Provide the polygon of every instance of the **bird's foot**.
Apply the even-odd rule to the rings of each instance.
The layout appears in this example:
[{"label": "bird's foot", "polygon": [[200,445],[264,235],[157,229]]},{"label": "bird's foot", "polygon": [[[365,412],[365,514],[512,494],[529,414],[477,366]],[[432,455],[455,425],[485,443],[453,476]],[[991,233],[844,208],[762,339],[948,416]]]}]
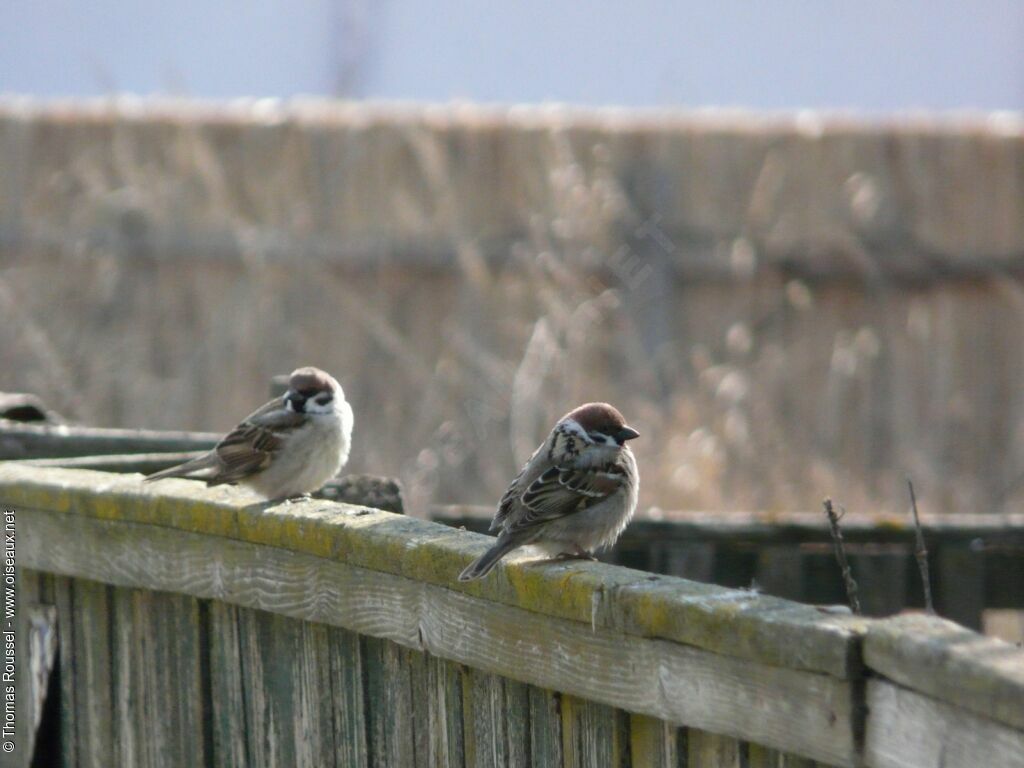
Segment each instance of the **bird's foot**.
[{"label": "bird's foot", "polygon": [[553,560],[560,561],[585,560],[592,561],[596,561],[597,557],[591,553],[580,549],[573,552],[564,552],[557,555]]},{"label": "bird's foot", "polygon": [[308,501],[312,499],[311,493],[308,492],[283,499],[281,502],[282,505],[287,505],[304,501]]}]

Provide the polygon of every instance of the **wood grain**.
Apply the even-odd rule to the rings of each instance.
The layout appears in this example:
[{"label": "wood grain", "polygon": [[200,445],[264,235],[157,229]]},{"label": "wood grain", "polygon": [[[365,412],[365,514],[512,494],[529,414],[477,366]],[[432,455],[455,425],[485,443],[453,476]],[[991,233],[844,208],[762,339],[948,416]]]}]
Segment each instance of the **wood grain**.
[{"label": "wood grain", "polygon": [[773,750],[756,744],[747,744],[748,753],[747,764],[749,768],[819,768],[823,765],[806,758]]},{"label": "wood grain", "polygon": [[465,759],[467,768],[500,768],[510,763],[510,747],[508,733],[508,721],[505,698],[504,680],[496,675],[470,669],[463,677],[463,707],[465,742]]},{"label": "wood grain", "polygon": [[663,721],[641,715],[633,714],[629,718],[630,740],[630,763],[633,768],[677,768],[680,761],[680,729]]},{"label": "wood grain", "polygon": [[53,468],[45,469],[0,463],[0,499],[24,509],[58,510],[73,516],[152,524],[293,550],[452,589],[493,602],[642,637],[657,637],[775,666],[826,673],[845,680],[859,673],[854,661],[863,621],[740,589],[731,589],[599,564],[538,562],[530,553],[517,553],[505,559],[489,579],[456,585],[451,578],[488,545],[487,538],[414,519],[326,501],[314,501],[284,505],[254,504],[251,495],[225,488],[208,489],[195,482],[168,479],[158,488],[142,485],[138,477]]},{"label": "wood grain", "polygon": [[981,767],[1020,768],[1024,765],[1024,733],[975,715],[961,708],[942,702],[882,680],[873,680],[868,683],[867,702],[871,712],[866,733],[865,757],[868,764],[876,768],[977,768]]},{"label": "wood grain", "polygon": [[[178,592],[342,627],[429,653],[481,670],[674,722],[720,732],[841,765],[855,761],[853,689],[850,684],[828,676],[767,666],[659,640],[646,640],[512,608],[428,584],[289,551],[156,527],[39,512],[22,516],[29,532],[21,557],[33,568],[121,585]],[[372,670],[393,662],[377,654],[368,666],[369,701],[392,700],[400,717],[406,690]],[[400,764],[413,746],[396,743],[393,760]],[[251,652],[254,665],[262,656]]]},{"label": "wood grain", "polygon": [[[201,673],[201,628],[198,601],[190,596],[112,587],[108,594],[113,628],[109,652],[112,677],[107,683],[113,690],[113,741],[107,764],[122,766],[156,766],[164,762],[183,765],[203,765],[206,761],[207,740],[203,731],[207,716]],[[95,694],[91,688],[80,691],[89,703]],[[75,581],[76,592],[83,582]],[[106,696],[99,699],[105,707]]]},{"label": "wood grain", "polygon": [[211,749],[215,765],[227,768],[244,768],[252,763],[246,737],[249,730],[246,717],[244,670],[241,650],[240,631],[238,614],[241,610],[237,606],[212,600],[209,609],[209,628],[208,633],[210,690],[212,725]]},{"label": "wood grain", "polygon": [[0,419],[0,459],[24,459],[90,456],[109,454],[164,453],[206,450],[214,446],[221,435],[199,432],[114,429],[65,425],[39,425]]},{"label": "wood grain", "polygon": [[[5,768],[27,768],[32,760],[36,742],[57,659],[58,634],[56,606],[44,603],[48,575],[20,568],[16,572],[17,611],[15,627],[17,652],[15,668],[16,716],[16,729],[13,740],[16,749],[12,753],[0,752],[0,767]],[[42,734],[43,739],[54,738],[57,734],[50,732]]]},{"label": "wood grain", "polygon": [[563,766],[562,746],[561,695],[541,687],[529,686],[529,718],[531,726],[531,764],[535,766]]},{"label": "wood grain", "polygon": [[[109,768],[114,755],[115,734],[111,627],[111,587],[95,581],[69,580],[58,584],[58,623],[71,631],[60,634],[62,687],[62,712],[66,712],[63,701],[72,701],[73,712],[68,712],[69,738],[74,740],[78,767],[83,768]],[[23,558],[23,562],[31,566],[31,558]],[[22,522],[22,533],[29,527]],[[64,663],[69,662],[70,669],[65,670]],[[61,592],[68,593],[62,600]]]},{"label": "wood grain", "polygon": [[873,623],[865,639],[864,658],[869,667],[899,684],[1020,730],[1024,731],[1024,649],[994,638],[985,637],[946,620],[922,615],[906,615]]},{"label": "wood grain", "polygon": [[329,671],[332,691],[334,734],[334,741],[336,752],[336,765],[340,768],[366,768],[369,761],[366,718],[367,700],[364,685],[362,644],[358,634],[339,628],[329,627],[330,659]]},{"label": "wood grain", "polygon": [[718,734],[695,729],[690,729],[688,733],[688,765],[695,766],[707,766],[711,768],[744,768],[748,762],[747,745],[735,739]]},{"label": "wood grain", "polygon": [[565,768],[586,768],[599,765],[611,768],[624,768],[630,764],[628,715],[612,707],[570,696],[563,696],[561,702],[563,758]]}]

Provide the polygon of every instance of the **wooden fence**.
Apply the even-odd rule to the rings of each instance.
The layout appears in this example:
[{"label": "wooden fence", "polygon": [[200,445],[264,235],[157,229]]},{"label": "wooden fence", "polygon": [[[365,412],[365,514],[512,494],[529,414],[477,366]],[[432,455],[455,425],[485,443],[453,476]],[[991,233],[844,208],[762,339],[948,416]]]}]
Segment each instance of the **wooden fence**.
[{"label": "wooden fence", "polygon": [[1024,766],[1024,651],[941,620],[917,615],[874,621],[763,595],[596,563],[537,564],[516,556],[481,583],[459,584],[454,577],[487,543],[474,533],[370,509],[319,501],[282,505],[253,504],[229,489],[206,489],[184,480],[143,487],[138,476],[7,463],[0,466],[0,505],[16,513],[20,652],[30,654],[18,667],[20,751],[2,756],[4,766],[27,765],[33,723],[41,722],[37,743],[54,765],[89,766],[682,766]]},{"label": "wooden fence", "polygon": [[[755,588],[775,596],[813,604],[841,603],[847,598],[834,558],[830,536],[822,513],[715,513],[674,511],[657,513],[659,520],[644,514],[629,527],[615,548],[601,556],[608,563],[730,587]],[[1024,514],[960,515],[926,516],[923,525],[936,608],[942,616],[980,630],[986,609],[1011,609],[1024,612]],[[34,466],[55,466],[115,472],[154,472],[193,457],[191,450],[213,446],[217,435],[149,430],[118,430],[89,427],[29,425],[0,420],[0,459],[31,460]],[[875,513],[848,515],[841,524],[866,615],[891,616],[905,609],[924,607],[922,584],[914,554],[915,540],[909,517]],[[391,479],[347,476],[333,480],[317,496],[404,513],[404,504],[398,485]],[[430,508],[429,517],[438,522],[479,532],[486,531],[494,508],[461,505]]]},{"label": "wooden fence", "polygon": [[[796,514],[667,512],[655,520],[645,517],[632,523],[606,560],[629,567],[732,587],[756,587],[772,595],[809,603],[842,603],[847,597],[835,559],[832,540],[823,513]],[[941,615],[971,628],[981,628],[985,609],[1024,609],[1024,515],[949,515],[927,516],[922,524],[936,609]],[[915,535],[909,515],[851,514],[842,518],[842,531],[864,611],[867,615],[890,616],[908,608],[924,608],[923,588],[915,555]],[[452,525],[485,532],[494,511],[488,507],[435,507],[431,518]]]},{"label": "wooden fence", "polygon": [[0,99],[0,336],[5,388],[33,391],[65,416],[98,425],[226,431],[264,398],[266,377],[311,362],[337,374],[357,415],[351,470],[399,477],[415,503],[473,503],[497,497],[558,416],[587,399],[614,401],[644,436],[634,444],[644,476],[642,504],[712,510],[811,508],[823,495],[837,495],[853,510],[901,510],[908,472],[933,512],[1011,512],[1024,504],[1024,369],[1022,265],[1024,258],[1024,128],[1007,118],[860,120],[837,117],[456,106],[391,108],[363,104],[212,105],[109,100],[55,105]]}]

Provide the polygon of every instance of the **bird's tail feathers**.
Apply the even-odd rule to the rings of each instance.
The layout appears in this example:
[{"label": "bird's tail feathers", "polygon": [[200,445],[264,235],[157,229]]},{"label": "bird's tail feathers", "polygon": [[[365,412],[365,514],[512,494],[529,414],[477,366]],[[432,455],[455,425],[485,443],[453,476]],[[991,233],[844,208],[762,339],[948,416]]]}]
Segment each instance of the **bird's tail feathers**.
[{"label": "bird's tail feathers", "polygon": [[199,471],[212,469],[215,464],[215,459],[209,452],[196,458],[183,463],[152,474],[145,477],[143,482],[151,482],[167,478],[182,477],[188,477]]},{"label": "bird's tail feathers", "polygon": [[457,579],[462,582],[474,580],[486,576],[507,553],[521,544],[523,542],[512,538],[499,537],[498,541],[488,550],[463,570]]}]

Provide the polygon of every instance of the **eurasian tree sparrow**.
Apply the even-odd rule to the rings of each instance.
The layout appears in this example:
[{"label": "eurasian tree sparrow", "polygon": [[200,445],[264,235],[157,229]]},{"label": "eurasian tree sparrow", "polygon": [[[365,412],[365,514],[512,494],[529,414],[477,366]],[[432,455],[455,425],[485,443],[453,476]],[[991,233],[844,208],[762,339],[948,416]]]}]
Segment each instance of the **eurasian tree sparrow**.
[{"label": "eurasian tree sparrow", "polygon": [[209,486],[225,484],[243,484],[270,500],[292,498],[318,490],[342,468],[348,459],[353,421],[353,413],[338,382],[325,372],[312,366],[296,369],[289,377],[289,387],[283,396],[273,399],[251,414],[206,454],[179,465],[146,477],[146,482],[172,477],[182,477],[204,481]]},{"label": "eurasian tree sparrow", "polygon": [[638,432],[627,425],[620,412],[607,403],[590,403],[578,407],[563,417],[515,478],[501,500],[489,530],[500,532],[494,545],[460,574],[459,581],[467,581],[483,577],[510,551],[522,545],[538,545],[552,555],[589,558],[597,548],[610,546],[616,541],[631,519],[637,504],[639,480],[635,457],[625,442],[639,436]]}]

